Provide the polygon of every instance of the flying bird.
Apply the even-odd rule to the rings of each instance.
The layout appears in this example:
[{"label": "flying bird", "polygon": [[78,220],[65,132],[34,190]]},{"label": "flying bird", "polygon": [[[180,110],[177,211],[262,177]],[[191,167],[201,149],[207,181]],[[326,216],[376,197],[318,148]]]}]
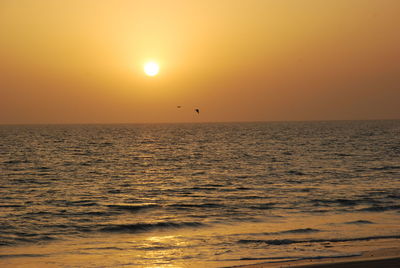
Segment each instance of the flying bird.
[{"label": "flying bird", "polygon": [[200,110],[199,109],[195,109],[195,113],[196,111],[198,115],[200,112]]},{"label": "flying bird", "polygon": [[177,108],[181,108],[183,106],[178,105],[180,106],[177,106]]}]

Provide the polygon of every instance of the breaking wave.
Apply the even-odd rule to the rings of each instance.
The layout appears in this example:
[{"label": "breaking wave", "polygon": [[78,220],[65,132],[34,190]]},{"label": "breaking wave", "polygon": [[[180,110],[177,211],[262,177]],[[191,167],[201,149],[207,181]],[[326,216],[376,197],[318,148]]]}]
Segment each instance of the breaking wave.
[{"label": "breaking wave", "polygon": [[104,227],[100,228],[99,231],[104,232],[109,232],[128,233],[143,232],[155,230],[175,229],[182,228],[193,228],[205,226],[205,224],[198,222],[160,222],[158,223],[148,223],[126,224],[119,224],[111,225]]},{"label": "breaking wave", "polygon": [[385,239],[400,239],[400,235],[390,235],[386,236],[376,236],[364,237],[350,238],[346,238],[318,239],[308,239],[304,240],[298,239],[275,239],[271,240],[247,239],[243,239],[238,241],[238,243],[245,244],[249,244],[254,243],[258,244],[279,245],[297,244],[302,243],[314,243],[333,242],[331,243],[337,242],[341,242],[364,241],[372,240]]}]

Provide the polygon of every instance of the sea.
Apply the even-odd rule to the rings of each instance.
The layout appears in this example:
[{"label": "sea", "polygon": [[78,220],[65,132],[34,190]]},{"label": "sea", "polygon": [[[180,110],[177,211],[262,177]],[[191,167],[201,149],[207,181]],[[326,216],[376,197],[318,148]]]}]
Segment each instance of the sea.
[{"label": "sea", "polygon": [[225,267],[263,262],[282,263],[305,259],[342,258],[359,255],[366,251],[381,248],[400,247],[400,120],[344,121],[149,124],[73,125],[0,125],[0,267],[99,267]]}]

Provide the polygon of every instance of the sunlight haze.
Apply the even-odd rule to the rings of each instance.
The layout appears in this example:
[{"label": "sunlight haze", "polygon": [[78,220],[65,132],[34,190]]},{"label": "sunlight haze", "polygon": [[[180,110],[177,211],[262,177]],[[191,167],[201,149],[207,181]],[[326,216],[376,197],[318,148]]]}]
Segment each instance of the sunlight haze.
[{"label": "sunlight haze", "polygon": [[[0,5],[0,124],[39,123],[118,123],[185,122],[379,119],[400,118],[400,34],[400,2],[396,0],[348,0],[328,1],[310,0],[288,1],[269,0],[233,1],[105,1],[1,0]],[[160,66],[160,73],[150,78],[144,71],[144,64],[153,60]],[[202,111],[199,117],[193,113],[195,107]],[[185,109],[176,109],[181,104]]]}]

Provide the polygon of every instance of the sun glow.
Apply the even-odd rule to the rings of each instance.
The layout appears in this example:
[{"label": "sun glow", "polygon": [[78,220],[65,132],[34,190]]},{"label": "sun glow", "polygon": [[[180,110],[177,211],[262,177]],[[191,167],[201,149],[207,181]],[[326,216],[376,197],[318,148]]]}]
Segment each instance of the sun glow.
[{"label": "sun glow", "polygon": [[147,62],[144,66],[144,72],[149,76],[154,76],[158,74],[159,70],[159,65],[155,62]]}]

